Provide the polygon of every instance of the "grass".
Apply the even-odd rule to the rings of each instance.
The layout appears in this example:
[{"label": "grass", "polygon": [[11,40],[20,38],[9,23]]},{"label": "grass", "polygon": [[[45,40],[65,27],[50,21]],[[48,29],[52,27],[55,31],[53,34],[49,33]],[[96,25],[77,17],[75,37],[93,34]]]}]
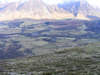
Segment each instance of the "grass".
[{"label": "grass", "polygon": [[[24,58],[20,59],[16,59],[15,61],[15,59],[4,61],[7,63],[5,64],[0,64],[0,67],[2,67],[9,72],[11,72],[11,69],[13,69],[13,72],[19,73],[20,72],[24,73],[25,75],[27,75],[26,73],[30,73],[31,72],[32,74],[43,75],[67,75],[65,74],[70,75],[95,75],[95,74],[99,75],[100,74],[99,70],[100,70],[99,64],[100,66],[100,60],[97,58],[92,56],[95,54],[96,56],[95,52],[94,54],[88,53],[87,52],[88,48],[87,50],[87,47],[74,47],[76,48],[65,49],[61,51],[58,51],[54,53],[43,55],[32,57]],[[87,55],[87,57],[82,55],[85,54]],[[11,63],[13,62],[13,64],[9,64]],[[95,46],[90,46],[93,47]],[[27,72],[25,73],[23,72]]]}]

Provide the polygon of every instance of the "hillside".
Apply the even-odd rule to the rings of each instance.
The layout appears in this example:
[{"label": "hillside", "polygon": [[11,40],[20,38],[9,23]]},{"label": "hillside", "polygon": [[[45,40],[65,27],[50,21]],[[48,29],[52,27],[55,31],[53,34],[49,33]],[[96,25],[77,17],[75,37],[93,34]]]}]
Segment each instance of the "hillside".
[{"label": "hillside", "polygon": [[42,0],[21,0],[17,1],[13,0],[0,0],[0,75],[100,75],[100,8],[96,7],[91,4],[86,0],[69,0],[64,2],[60,2],[54,3],[58,0],[52,0],[54,4],[47,4],[50,0],[46,3]]},{"label": "hillside", "polygon": [[26,19],[22,19],[20,20],[4,21],[0,22],[0,59],[14,58],[19,57],[32,56],[36,55],[40,55],[44,54],[51,53],[55,52],[57,50],[61,50],[65,48],[70,48],[84,46],[88,44],[99,42],[100,42],[100,20],[94,20],[90,21],[84,20],[71,19],[61,20],[38,20]]},{"label": "hillside", "polygon": [[100,45],[100,43],[95,43],[97,44],[90,44],[86,46],[82,47],[77,47],[68,49],[60,50],[62,51],[57,51],[54,53],[48,54],[37,56],[22,58],[13,59],[9,60],[1,60],[0,63],[0,75],[96,75],[94,74],[99,75],[100,73],[100,46],[97,47],[97,45]]},{"label": "hillside", "polygon": [[64,10],[59,8],[55,5],[51,6],[53,5],[47,5],[43,2],[41,1],[43,0],[29,0],[27,1],[22,3],[18,2],[9,3],[1,4],[0,5],[0,6],[3,5],[0,9],[1,9],[0,12],[0,14],[3,14],[0,16],[0,20],[6,20],[21,19],[25,18],[38,19],[59,19],[67,17],[70,18],[74,16],[70,13],[66,11],[64,11]]},{"label": "hillside", "polygon": [[100,13],[98,12],[100,12],[100,8],[96,8],[91,5],[85,0],[81,0],[75,1],[74,0],[70,2],[65,2],[64,4],[60,4],[58,5],[60,9],[61,8],[65,9],[65,10],[70,12],[71,13],[75,16],[77,17],[75,18],[82,19],[86,19],[87,18],[94,19],[98,18],[97,19],[100,17]]},{"label": "hillside", "polygon": [[100,16],[100,10],[99,8],[95,8],[89,4],[89,3],[84,0],[83,2],[83,0],[68,2],[62,3],[64,4],[49,5],[45,3],[41,0],[28,0],[25,2],[19,2],[21,1],[17,2],[4,3],[0,3],[0,19],[1,21],[6,20],[22,19],[24,18],[37,19],[63,19],[70,18],[85,19],[85,20],[98,19]]}]

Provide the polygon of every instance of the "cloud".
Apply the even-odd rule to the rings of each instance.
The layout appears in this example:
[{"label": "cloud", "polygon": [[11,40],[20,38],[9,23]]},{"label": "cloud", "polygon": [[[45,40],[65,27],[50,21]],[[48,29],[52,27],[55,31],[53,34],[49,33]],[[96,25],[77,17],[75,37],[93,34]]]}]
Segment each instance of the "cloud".
[{"label": "cloud", "polygon": [[90,4],[96,7],[100,7],[100,0],[87,0]]},{"label": "cloud", "polygon": [[66,0],[43,0],[45,3],[50,4],[55,4],[62,3]]},{"label": "cloud", "polygon": [[[66,1],[66,2],[73,1],[79,1],[77,0],[43,0],[45,3],[50,4],[55,4],[62,3]],[[90,4],[96,7],[100,7],[100,0],[87,0]],[[27,0],[0,0],[0,2],[6,3],[4,2],[12,2],[21,1],[22,2]]]},{"label": "cloud", "polygon": [[12,2],[16,2],[21,1],[22,2],[27,0],[0,0],[0,2],[5,3],[9,2],[7,3]]},{"label": "cloud", "polygon": [[[76,1],[80,1],[78,0],[43,0],[45,3],[50,4],[56,4],[65,2]],[[100,0],[87,0],[87,2],[95,7],[100,7]]]}]

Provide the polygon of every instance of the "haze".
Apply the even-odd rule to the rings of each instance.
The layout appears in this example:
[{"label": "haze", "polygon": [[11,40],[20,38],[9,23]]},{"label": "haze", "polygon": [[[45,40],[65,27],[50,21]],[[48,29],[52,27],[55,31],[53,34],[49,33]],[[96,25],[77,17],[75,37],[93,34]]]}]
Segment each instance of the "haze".
[{"label": "haze", "polygon": [[[47,4],[55,4],[62,3],[66,1],[72,1],[70,0],[42,0]],[[100,7],[100,0],[87,0],[90,4],[96,7]],[[0,2],[9,2],[22,1],[27,1],[25,0],[0,0]],[[76,1],[77,1],[78,0],[76,0]]]}]

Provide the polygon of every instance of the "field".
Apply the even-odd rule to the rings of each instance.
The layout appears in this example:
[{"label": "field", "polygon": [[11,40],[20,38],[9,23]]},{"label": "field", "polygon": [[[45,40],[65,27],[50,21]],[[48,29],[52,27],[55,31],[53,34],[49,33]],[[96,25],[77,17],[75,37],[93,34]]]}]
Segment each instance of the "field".
[{"label": "field", "polygon": [[94,43],[100,43],[100,22],[99,20],[89,21],[73,19],[59,20],[35,20],[27,19],[24,19],[20,20],[6,21],[0,22],[0,59],[15,58],[17,57],[30,56],[40,55],[50,53],[54,53],[56,51],[62,50],[66,48],[70,48],[79,47]]},{"label": "field", "polygon": [[20,20],[6,21],[0,22],[0,75],[100,75],[100,20],[89,21],[83,20],[72,19],[60,20],[35,20],[27,19],[24,19]]},{"label": "field", "polygon": [[76,47],[68,49],[65,49],[60,51],[56,51],[53,53],[41,55],[28,57],[24,58],[11,59],[5,60],[0,61],[0,75],[99,75],[100,73],[100,46],[98,48],[97,45],[100,45],[100,44],[100,43],[95,43],[97,44],[90,44],[86,46],[80,47]]}]

